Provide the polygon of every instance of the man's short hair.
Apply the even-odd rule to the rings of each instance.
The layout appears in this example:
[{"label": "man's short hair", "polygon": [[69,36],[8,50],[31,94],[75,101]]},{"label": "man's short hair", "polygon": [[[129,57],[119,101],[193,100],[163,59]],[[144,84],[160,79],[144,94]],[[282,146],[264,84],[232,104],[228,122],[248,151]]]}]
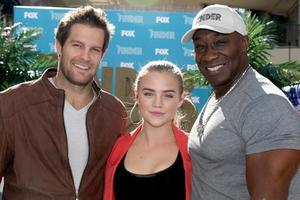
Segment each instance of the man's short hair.
[{"label": "man's short hair", "polygon": [[105,12],[99,8],[95,8],[91,6],[83,6],[72,10],[69,12],[60,20],[56,34],[56,38],[62,47],[69,36],[72,25],[77,24],[89,25],[89,26],[98,28],[103,30],[105,35],[103,47],[103,52],[107,49],[109,41],[111,37],[114,32],[114,25],[108,22]]}]

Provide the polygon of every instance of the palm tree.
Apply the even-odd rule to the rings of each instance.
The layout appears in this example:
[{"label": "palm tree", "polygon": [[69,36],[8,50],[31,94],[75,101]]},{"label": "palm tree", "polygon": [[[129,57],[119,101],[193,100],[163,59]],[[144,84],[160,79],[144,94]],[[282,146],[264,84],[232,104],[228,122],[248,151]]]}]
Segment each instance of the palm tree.
[{"label": "palm tree", "polygon": [[245,15],[245,20],[249,35],[250,43],[248,51],[250,64],[260,73],[272,81],[277,87],[282,88],[285,86],[290,85],[300,80],[300,65],[295,61],[291,62],[287,62],[279,64],[272,64],[269,59],[270,57],[268,50],[272,50],[277,44],[278,38],[276,34],[277,30],[276,24],[272,21],[268,21],[264,18],[260,20],[254,15],[247,11]]},{"label": "palm tree", "polygon": [[[276,36],[277,29],[275,23],[272,21],[268,21],[265,19],[259,19],[256,15],[252,15],[251,12],[245,12],[244,17],[248,32],[249,40],[250,42],[248,52],[249,57],[249,61],[252,67],[256,69],[259,73],[263,75],[272,81],[277,87],[282,88],[285,86],[290,85],[300,80],[300,65],[296,62],[287,62],[280,64],[272,64],[270,61],[270,55],[269,50],[274,49],[277,43],[277,34]],[[187,91],[191,91],[192,87],[196,85],[203,86],[208,84],[203,75],[197,70],[190,72],[185,72],[186,87]]]},{"label": "palm tree", "polygon": [[45,69],[51,66],[55,66],[56,62],[51,55],[46,55],[39,52],[35,50],[34,41],[39,38],[40,32],[36,29],[31,29],[25,28],[19,23],[14,24],[10,26],[5,27],[3,22],[4,17],[2,14],[0,22],[0,91],[5,89],[10,86],[14,85],[21,82],[32,80],[38,78]]}]

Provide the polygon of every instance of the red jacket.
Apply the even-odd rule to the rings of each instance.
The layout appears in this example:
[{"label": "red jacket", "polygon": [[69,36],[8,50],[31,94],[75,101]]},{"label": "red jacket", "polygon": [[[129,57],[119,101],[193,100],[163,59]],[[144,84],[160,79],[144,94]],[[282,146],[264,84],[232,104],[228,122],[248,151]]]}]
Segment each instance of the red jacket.
[{"label": "red jacket", "polygon": [[[105,172],[104,195],[104,200],[115,200],[113,189],[114,174],[120,162],[128,150],[131,144],[134,140],[139,132],[141,131],[142,126],[139,126],[137,129],[130,133],[122,136],[117,140],[115,144],[107,162]],[[186,134],[174,125],[172,125],[173,132],[175,136],[178,147],[182,157],[185,173],[185,184],[186,196],[186,200],[190,200],[191,182],[191,170],[192,172],[191,160],[187,150],[187,146],[188,138]]]}]

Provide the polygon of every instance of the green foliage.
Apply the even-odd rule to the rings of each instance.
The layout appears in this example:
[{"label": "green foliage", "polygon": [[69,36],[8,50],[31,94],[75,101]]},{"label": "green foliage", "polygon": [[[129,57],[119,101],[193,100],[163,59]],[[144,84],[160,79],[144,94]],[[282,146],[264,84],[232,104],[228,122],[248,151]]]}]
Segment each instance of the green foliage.
[{"label": "green foliage", "polygon": [[291,85],[300,81],[300,64],[295,61],[292,62],[288,62],[277,65],[274,65],[270,63],[260,68],[259,73],[263,75],[269,79],[271,81],[278,87],[282,89],[285,86]]},{"label": "green foliage", "polygon": [[277,87],[282,88],[285,86],[290,85],[300,80],[300,65],[296,61],[281,63],[283,64],[272,64],[269,60],[270,55],[267,51],[273,49],[277,44],[278,39],[276,34],[277,30],[276,24],[272,21],[268,22],[265,18],[259,19],[254,15],[247,11],[245,17],[245,22],[248,30],[250,43],[248,51],[250,64],[260,73],[272,81]]},{"label": "green foliage", "polygon": [[249,57],[249,61],[252,67],[259,69],[259,68],[269,64],[269,59],[270,55],[267,51],[273,49],[277,43],[277,38],[276,31],[277,31],[275,23],[272,21],[268,22],[265,18],[260,20],[255,16],[257,15],[251,15],[251,13],[250,12],[246,12],[245,19],[246,26],[248,31],[249,43],[248,53]]},{"label": "green foliage", "polygon": [[[277,87],[281,88],[285,86],[290,85],[300,80],[300,65],[296,61],[281,63],[283,64],[272,64],[270,61],[270,55],[268,51],[273,49],[277,44],[277,29],[276,24],[272,21],[267,21],[267,19],[259,19],[256,15],[252,15],[251,12],[246,12],[244,16],[245,22],[247,27],[249,40],[249,46],[248,50],[249,62],[252,67],[256,69],[259,73],[263,75],[272,81]],[[189,92],[192,86],[199,85],[208,85],[208,83],[200,72],[198,70],[191,72],[185,72],[184,78],[187,82],[186,87]]]},{"label": "green foliage", "polygon": [[203,86],[208,85],[208,83],[204,76],[202,74],[199,70],[193,71],[185,71],[185,70],[183,71],[184,77],[184,87],[185,91],[190,92],[191,92],[195,85]]},{"label": "green foliage", "polygon": [[24,28],[19,22],[9,27],[5,27],[3,23],[3,16],[1,16],[0,25],[0,86],[0,90],[3,90],[10,86],[14,85],[21,82],[32,80],[38,78],[45,69],[56,65],[56,62],[52,56],[48,55],[42,54],[35,50],[34,41],[38,39],[42,33],[37,29],[32,29]]}]

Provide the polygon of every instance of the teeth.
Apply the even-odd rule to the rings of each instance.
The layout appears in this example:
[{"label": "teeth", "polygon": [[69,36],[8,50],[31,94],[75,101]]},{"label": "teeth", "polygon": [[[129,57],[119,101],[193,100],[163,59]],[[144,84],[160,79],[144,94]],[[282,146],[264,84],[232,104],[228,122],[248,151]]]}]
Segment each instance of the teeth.
[{"label": "teeth", "polygon": [[78,64],[74,64],[75,66],[81,69],[85,70],[89,69],[87,68],[89,67]]},{"label": "teeth", "polygon": [[219,70],[222,66],[223,68],[223,65],[219,65],[211,68],[206,68],[210,71],[214,71],[212,72]]}]

